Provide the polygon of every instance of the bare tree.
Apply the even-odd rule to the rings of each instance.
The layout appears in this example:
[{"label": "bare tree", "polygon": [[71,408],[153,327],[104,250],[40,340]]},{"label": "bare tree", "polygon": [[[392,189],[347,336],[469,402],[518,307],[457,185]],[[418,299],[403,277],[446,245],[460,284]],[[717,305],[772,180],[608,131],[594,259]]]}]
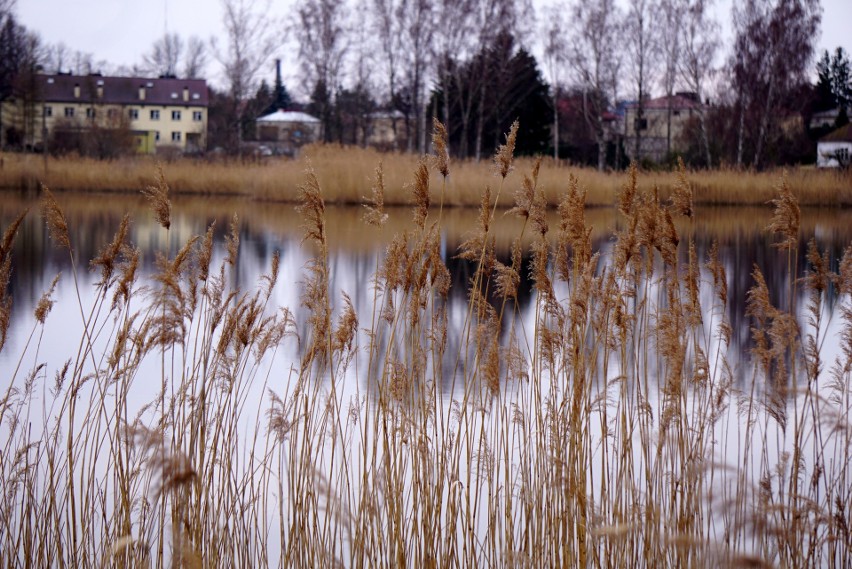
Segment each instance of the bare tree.
[{"label": "bare tree", "polygon": [[[683,23],[681,31],[682,56],[679,60],[679,68],[684,81],[689,90],[695,93],[700,103],[705,100],[705,84],[714,72],[713,63],[720,44],[719,38],[720,30],[719,24],[711,15],[712,0],[682,0],[683,14]],[[705,154],[706,167],[712,167],[712,159],[706,122],[706,109],[702,103],[697,108],[702,146]]]},{"label": "bare tree", "polygon": [[48,45],[45,50],[45,59],[44,64],[45,68],[45,72],[54,74],[62,71],[68,64],[71,51],[65,43],[59,41],[59,43]]},{"label": "bare tree", "polygon": [[815,40],[821,18],[820,0],[746,0],[743,5],[734,7],[735,40],[732,62],[734,84],[738,93],[739,111],[737,166],[742,165],[747,120],[750,127],[747,131],[755,133],[752,167],[759,167],[771,120],[786,91],[807,72],[813,52]]},{"label": "bare tree", "polygon": [[183,41],[177,33],[165,33],[163,36],[155,41],[149,53],[143,57],[144,67],[149,74],[157,76],[177,76],[178,64],[180,60],[184,45]]},{"label": "bare tree", "polygon": [[[402,57],[402,31],[403,19],[402,14],[407,0],[372,0],[371,4],[375,34],[385,71],[387,94],[387,101],[392,107],[396,102],[400,86],[400,69]],[[391,114],[395,145],[398,141],[398,133],[396,117]]]},{"label": "bare tree", "polygon": [[283,43],[283,38],[276,34],[281,29],[273,29],[274,21],[269,18],[269,1],[265,2],[260,10],[255,0],[221,0],[223,8],[223,22],[227,40],[227,47],[220,48],[215,38],[211,42],[215,56],[224,67],[224,74],[229,86],[229,93],[234,110],[238,140],[242,139],[242,123],[245,118],[243,101],[255,90],[258,72],[274,54],[279,45]]},{"label": "bare tree", "polygon": [[432,50],[432,43],[434,31],[434,0],[408,0],[406,8],[402,11],[403,21],[402,30],[405,82],[411,101],[411,108],[414,115],[414,136],[409,138],[409,151],[417,149],[421,153],[425,152],[426,142],[426,119],[424,102],[429,60]]},{"label": "bare tree", "polygon": [[208,58],[208,54],[206,45],[204,41],[196,36],[191,36],[187,43],[184,59],[183,72],[183,77],[194,79],[203,77]]},{"label": "bare tree", "polygon": [[679,74],[679,66],[682,56],[682,31],[684,14],[684,0],[658,0],[655,11],[656,15],[655,33],[659,39],[659,50],[662,66],[662,73],[661,78],[667,102],[666,111],[666,153],[671,154],[672,112],[671,104]]},{"label": "bare tree", "polygon": [[603,170],[605,166],[607,142],[604,115],[610,100],[615,98],[620,63],[619,30],[620,12],[615,4],[614,0],[579,0],[574,4],[572,12],[574,27],[569,48],[569,58],[577,79],[583,90],[583,112],[590,129],[594,134],[598,149],[598,169]]},{"label": "bare tree", "polygon": [[654,25],[655,19],[655,7],[650,0],[629,0],[627,12],[624,22],[624,29],[627,42],[627,57],[636,90],[637,103],[636,124],[627,126],[635,135],[634,159],[640,159],[642,155],[641,139],[645,118],[644,113],[649,84],[653,84],[653,78],[657,68],[659,48],[657,38],[658,32]]},{"label": "bare tree", "polygon": [[436,11],[440,18],[440,23],[435,26],[434,41],[434,60],[437,66],[437,73],[443,98],[443,105],[442,120],[447,131],[451,133],[453,127],[450,123],[451,115],[450,109],[457,101],[450,101],[451,93],[458,93],[452,87],[453,83],[459,81],[459,68],[458,61],[467,55],[472,45],[473,18],[476,0],[437,0]]},{"label": "bare tree", "polygon": [[336,0],[307,0],[301,4],[297,14],[298,20],[293,30],[299,43],[299,54],[306,76],[313,85],[312,103],[320,115],[322,121],[324,141],[329,142],[332,134],[331,123],[334,100],[340,87],[344,58],[348,45],[346,22],[348,16],[345,5]]},{"label": "bare tree", "polygon": [[[530,3],[526,1],[500,0],[478,0],[477,5],[475,24],[477,46],[484,46],[493,45],[498,37],[508,35],[513,37],[526,35],[526,31],[519,23],[520,19],[519,14],[532,14],[532,8]],[[477,94],[479,101],[470,101],[477,109],[474,155],[477,161],[482,158],[483,136],[483,130],[486,122],[485,109],[487,77],[500,71],[483,66],[478,67],[480,88]]]},{"label": "bare tree", "polygon": [[551,85],[551,94],[553,105],[553,121],[552,130],[554,159],[559,160],[559,119],[558,100],[562,71],[566,61],[566,55],[567,46],[565,40],[567,25],[564,19],[565,10],[563,6],[555,4],[546,8],[544,14],[544,22],[541,34],[544,43],[543,47],[544,63]]},{"label": "bare tree", "polygon": [[375,100],[372,94],[376,92],[375,80],[371,74],[377,60],[374,50],[375,46],[369,20],[371,16],[368,11],[360,10],[356,12],[352,38],[352,43],[354,47],[354,73],[351,79],[353,86],[350,92],[353,103],[354,141],[362,147],[366,146],[375,108]]}]

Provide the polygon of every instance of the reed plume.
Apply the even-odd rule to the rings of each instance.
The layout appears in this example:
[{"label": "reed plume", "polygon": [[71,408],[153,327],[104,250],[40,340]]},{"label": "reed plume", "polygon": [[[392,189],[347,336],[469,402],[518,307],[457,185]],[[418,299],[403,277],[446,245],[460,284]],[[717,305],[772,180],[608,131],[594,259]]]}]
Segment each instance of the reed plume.
[{"label": "reed plume", "polygon": [[414,207],[414,220],[416,225],[422,230],[424,229],[426,220],[428,216],[430,203],[428,163],[425,158],[421,158],[418,164],[415,174],[415,182],[411,184],[412,200]]},{"label": "reed plume", "polygon": [[12,272],[12,248],[18,229],[27,213],[25,210],[11,223],[4,233],[3,239],[0,243],[0,352],[6,343],[8,329],[10,325],[12,309],[12,298],[9,292],[9,284]]},{"label": "reed plume", "polygon": [[494,161],[500,176],[505,179],[508,174],[512,169],[512,165],[519,123],[516,119],[511,126],[509,132],[506,136],[506,142],[499,146],[495,154]]},{"label": "reed plume", "polygon": [[447,141],[447,134],[445,126],[437,118],[433,118],[433,130],[432,141],[434,153],[434,159],[435,167],[445,179],[449,173],[449,153]]},{"label": "reed plume", "polygon": [[67,223],[65,216],[51,191],[45,186],[42,187],[44,195],[41,201],[41,209],[43,218],[46,220],[51,238],[58,246],[67,250],[70,252],[71,246]]},{"label": "reed plume", "polygon": [[366,210],[362,218],[367,224],[377,228],[382,228],[388,219],[388,215],[385,211],[384,206],[384,192],[385,194],[383,163],[380,162],[375,171],[375,182],[371,189],[372,193],[370,198],[364,198],[365,203],[362,205]]},{"label": "reed plume", "polygon": [[129,214],[125,214],[113,239],[101,252],[98,256],[93,259],[90,264],[93,269],[100,267],[101,271],[101,276],[100,285],[109,286],[115,270],[119,255],[125,246],[130,222]]},{"label": "reed plume", "polygon": [[693,190],[686,177],[686,171],[682,157],[678,156],[678,161],[677,180],[674,186],[671,198],[672,209],[677,213],[690,219],[694,219]]},{"label": "reed plume", "polygon": [[156,221],[163,227],[168,230],[171,222],[171,203],[169,197],[169,186],[166,182],[162,164],[158,164],[157,171],[157,180],[156,185],[148,185],[142,191],[150,203],[155,216]]},{"label": "reed plume", "polygon": [[60,274],[57,274],[52,281],[47,291],[44,292],[37,303],[34,313],[35,318],[40,324],[44,324],[48,314],[49,314],[55,304],[56,301],[52,298],[56,288],[56,286],[60,278]]},{"label": "reed plume", "polygon": [[781,249],[790,250],[797,247],[800,222],[800,210],[797,199],[789,187],[785,173],[781,179],[778,186],[779,196],[771,201],[775,209],[770,223],[767,227],[767,231],[778,234],[781,239],[773,245]]}]

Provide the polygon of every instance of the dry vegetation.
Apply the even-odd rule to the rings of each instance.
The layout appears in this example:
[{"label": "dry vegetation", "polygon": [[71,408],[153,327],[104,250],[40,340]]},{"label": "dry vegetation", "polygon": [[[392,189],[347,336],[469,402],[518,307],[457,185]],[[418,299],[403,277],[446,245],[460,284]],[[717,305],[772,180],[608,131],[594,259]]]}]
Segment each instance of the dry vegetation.
[{"label": "dry vegetation", "polygon": [[[430,174],[442,161],[413,163],[414,222],[391,239],[374,272],[372,312],[357,315],[347,296],[330,291],[325,187],[319,158],[298,187],[304,236],[316,252],[303,277],[303,328],[288,309],[268,305],[278,274],[278,256],[255,292],[230,289],[240,235],[232,229],[221,265],[214,266],[212,230],[158,260],[159,273],[149,282],[137,282],[138,252],[127,241],[127,222],[91,265],[101,275],[93,305],[78,301],[85,329],[76,359],[59,366],[38,351],[40,330],[51,324],[52,290],[39,302],[30,342],[0,401],[0,563],[4,566],[144,566],[565,567],[849,566],[852,562],[849,391],[852,352],[852,249],[847,250],[835,275],[831,260],[811,247],[807,279],[795,279],[800,210],[786,180],[779,185],[771,227],[790,259],[788,306],[773,306],[759,270],[748,301],[754,339],[752,379],[735,385],[728,362],[727,277],[717,255],[698,260],[691,240],[681,238],[673,219],[693,223],[694,193],[682,172],[666,200],[640,186],[634,169],[616,200],[624,220],[606,259],[591,247],[584,182],[573,177],[559,200],[557,223],[548,223],[540,166],[512,163],[514,129],[496,156],[494,186],[481,192],[479,222],[457,254],[475,267],[464,314],[448,313],[449,273],[440,254],[443,201],[453,194],[442,174],[430,193]],[[501,263],[494,248],[495,205],[509,193],[505,178],[512,167],[525,170],[511,210],[522,222],[511,256]],[[836,362],[822,359],[824,304],[829,287],[837,288],[843,350]],[[535,323],[523,326],[514,300],[521,280],[522,246],[530,258],[535,291]],[[371,228],[384,225],[390,174],[378,167],[364,218]],[[46,189],[42,208],[54,241],[76,264],[63,212]],[[147,194],[160,224],[170,228],[169,167]],[[0,245],[0,285],[8,282],[13,223]],[[808,291],[805,323],[797,319],[796,288]],[[290,344],[301,356],[293,365],[275,358]],[[143,402],[133,398],[140,383],[156,394]],[[255,404],[246,394],[261,384],[267,396]]]},{"label": "dry vegetation", "polygon": [[[369,191],[375,165],[382,161],[387,191],[385,205],[408,205],[411,199],[405,188],[417,163],[417,157],[409,154],[382,154],[370,149],[318,145],[305,148],[301,160],[271,158],[239,161],[221,158],[212,160],[180,159],[162,165],[173,194],[232,196],[245,196],[260,200],[297,202],[306,164],[311,164],[323,189],[326,203],[358,204]],[[101,192],[137,192],[145,187],[155,166],[154,159],[147,157],[127,158],[115,161],[100,161],[84,158],[50,159],[47,172],[39,155],[5,155],[0,173],[0,189],[37,189],[42,183],[54,191]],[[697,171],[690,176],[696,204],[762,205],[773,198],[780,172],[744,172],[732,170]],[[557,206],[569,175],[574,174],[585,191],[588,206],[614,205],[622,183],[623,173],[601,173],[589,168],[577,168],[544,159],[541,164],[539,186],[550,206]],[[852,171],[817,170],[812,168],[799,168],[787,173],[788,185],[795,190],[801,205],[852,206]],[[491,163],[467,161],[452,164],[452,171],[447,179],[445,205],[477,207],[485,184],[496,185],[499,179]],[[641,190],[648,191],[657,185],[664,200],[677,183],[677,172],[646,172],[637,181]],[[521,171],[529,171],[535,161],[528,158],[515,161],[514,167]],[[512,207],[511,194],[500,198],[500,207]],[[432,180],[431,191],[439,192],[441,182]]]}]

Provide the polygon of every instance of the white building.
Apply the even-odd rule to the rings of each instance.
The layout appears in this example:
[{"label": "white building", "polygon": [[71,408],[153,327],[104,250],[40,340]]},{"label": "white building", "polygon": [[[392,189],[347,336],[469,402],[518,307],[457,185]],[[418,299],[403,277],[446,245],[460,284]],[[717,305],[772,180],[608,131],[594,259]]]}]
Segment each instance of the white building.
[{"label": "white building", "polygon": [[817,146],[817,167],[849,167],[852,162],[852,123],[839,128],[820,139]]},{"label": "white building", "polygon": [[302,112],[279,110],[275,112],[256,119],[256,138],[260,143],[269,147],[277,154],[296,155],[301,147],[319,140],[321,129],[321,121],[317,118]]}]

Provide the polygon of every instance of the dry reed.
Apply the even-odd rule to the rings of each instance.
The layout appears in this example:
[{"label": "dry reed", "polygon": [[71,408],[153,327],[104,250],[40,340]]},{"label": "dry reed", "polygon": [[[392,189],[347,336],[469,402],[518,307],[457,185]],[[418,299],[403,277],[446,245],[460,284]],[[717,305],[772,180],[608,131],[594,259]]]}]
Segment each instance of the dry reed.
[{"label": "dry reed", "polygon": [[[326,189],[325,201],[329,204],[358,204],[372,183],[374,164],[383,163],[387,192],[386,205],[408,205],[408,195],[402,188],[416,167],[418,156],[406,154],[382,154],[370,149],[319,145],[306,147],[300,160],[273,158],[257,160],[215,160],[181,159],[161,165],[173,195],[242,196],[257,200],[299,203],[298,190],[307,159],[314,166],[320,184]],[[46,175],[41,157],[22,155],[6,155],[0,177],[0,189],[37,189],[42,183],[57,192],[137,192],[149,185],[150,173],[157,163],[146,157],[125,158],[114,163],[73,157],[52,159]],[[709,171],[688,172],[696,205],[762,205],[776,197],[777,171],[756,172],[720,169]],[[558,206],[569,173],[573,173],[587,193],[587,206],[612,206],[621,185],[622,173],[606,173],[545,159],[542,164],[540,184],[549,205]],[[788,183],[796,192],[802,206],[852,206],[852,172],[801,167],[788,171]],[[478,207],[481,189],[493,175],[493,164],[468,160],[453,162],[453,174],[446,179],[446,206]],[[674,172],[643,172],[638,185],[645,190],[658,185],[665,200],[679,183],[679,173]],[[515,157],[514,166],[522,171],[529,171],[532,159]],[[511,196],[501,197],[500,208],[511,207]],[[439,194],[438,178],[432,181],[432,191]]]},{"label": "dry reed", "polygon": [[[238,289],[240,222],[235,214],[224,243],[214,244],[213,228],[158,256],[154,276],[138,283],[139,252],[129,244],[129,216],[90,266],[101,273],[91,297],[77,294],[83,328],[75,359],[63,365],[34,350],[33,368],[14,371],[0,406],[0,564],[11,566],[348,566],[357,567],[516,566],[848,566],[852,561],[849,467],[852,351],[852,248],[846,251],[835,274],[829,254],[809,245],[807,278],[797,278],[801,202],[790,177],[781,183],[769,229],[778,232],[791,259],[781,307],[758,269],[747,299],[753,338],[753,376],[735,383],[731,362],[748,354],[731,354],[728,278],[715,246],[702,265],[692,237],[700,221],[701,191],[681,165],[667,194],[661,181],[631,169],[619,195],[607,194],[623,216],[607,251],[594,251],[585,171],[560,180],[558,200],[548,196],[548,162],[514,159],[515,124],[494,159],[500,184],[494,193],[482,177],[478,220],[454,256],[470,269],[465,307],[454,310],[442,234],[452,222],[431,217],[430,163],[447,181],[442,125],[435,123],[436,157],[410,164],[413,217],[395,231],[373,274],[369,313],[360,315],[349,293],[335,306],[329,257],[330,221],[322,170],[329,148],[320,148],[298,187],[303,234],[309,253],[299,296],[305,313],[296,316],[271,304],[276,286],[296,286],[279,277],[279,255],[254,291]],[[379,166],[363,220],[377,231],[387,231],[386,190],[404,185]],[[161,231],[174,231],[170,167],[166,164],[147,193]],[[825,300],[836,283],[843,349],[824,374]],[[53,194],[45,189],[42,210],[53,240],[68,254],[78,283],[67,217]],[[511,213],[521,219],[498,251],[496,235],[514,220],[495,214],[514,168],[524,170]],[[5,295],[20,216],[7,230],[0,248],[0,293]],[[55,279],[36,306],[34,333],[50,325]],[[535,292],[529,316],[522,315],[517,298],[526,270]],[[800,289],[808,300],[803,320],[794,301]],[[140,403],[138,388],[154,386]],[[0,303],[8,327],[9,300]]]}]

